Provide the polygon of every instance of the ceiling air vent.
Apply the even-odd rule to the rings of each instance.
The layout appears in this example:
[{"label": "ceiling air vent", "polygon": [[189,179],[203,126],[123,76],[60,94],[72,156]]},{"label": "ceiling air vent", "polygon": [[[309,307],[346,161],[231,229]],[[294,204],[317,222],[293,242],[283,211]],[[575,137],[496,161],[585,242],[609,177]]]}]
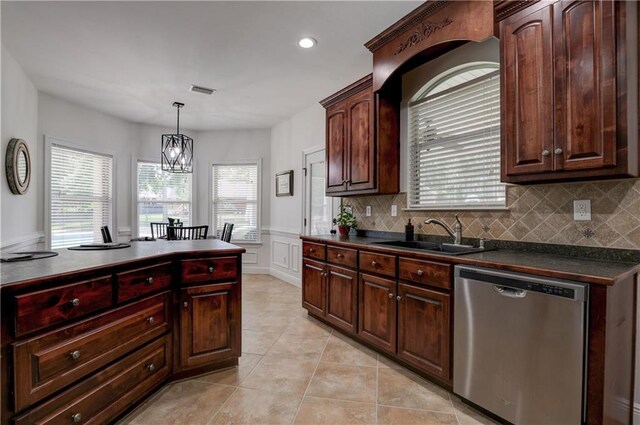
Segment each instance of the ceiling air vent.
[{"label": "ceiling air vent", "polygon": [[210,95],[216,91],[215,89],[204,87],[203,86],[191,85],[190,90],[191,92],[195,92],[203,94]]}]

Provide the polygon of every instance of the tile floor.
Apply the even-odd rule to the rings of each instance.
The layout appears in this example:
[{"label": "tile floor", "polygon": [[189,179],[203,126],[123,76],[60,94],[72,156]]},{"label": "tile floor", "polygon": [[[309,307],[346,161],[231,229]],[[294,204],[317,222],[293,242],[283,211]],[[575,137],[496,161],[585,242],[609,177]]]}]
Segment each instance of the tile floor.
[{"label": "tile floor", "polygon": [[239,425],[316,424],[336,425],[385,424],[411,425],[416,424],[494,424],[490,420],[463,404],[453,395],[309,317],[301,307],[301,290],[269,275],[245,275],[243,283],[243,353],[238,367],[175,383],[165,387],[123,420],[120,424],[139,425],[186,425],[229,424]]}]

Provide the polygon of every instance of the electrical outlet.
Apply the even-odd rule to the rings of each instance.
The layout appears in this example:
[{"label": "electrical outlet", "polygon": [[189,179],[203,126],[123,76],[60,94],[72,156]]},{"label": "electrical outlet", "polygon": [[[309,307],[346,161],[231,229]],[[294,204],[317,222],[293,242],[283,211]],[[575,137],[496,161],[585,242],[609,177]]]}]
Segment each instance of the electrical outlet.
[{"label": "electrical outlet", "polygon": [[574,220],[579,221],[591,221],[591,207],[590,200],[574,200]]},{"label": "electrical outlet", "polygon": [[371,206],[366,206],[366,211],[365,215],[368,217],[370,217],[372,215],[372,211]]},{"label": "electrical outlet", "polygon": [[393,217],[397,216],[397,205],[392,205],[391,208],[391,216]]}]

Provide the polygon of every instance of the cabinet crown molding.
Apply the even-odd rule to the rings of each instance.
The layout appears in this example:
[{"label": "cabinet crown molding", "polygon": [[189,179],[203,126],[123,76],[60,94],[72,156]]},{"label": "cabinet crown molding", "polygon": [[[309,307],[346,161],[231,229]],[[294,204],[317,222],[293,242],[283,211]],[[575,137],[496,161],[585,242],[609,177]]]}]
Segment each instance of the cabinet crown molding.
[{"label": "cabinet crown molding", "polygon": [[341,90],[331,95],[324,99],[319,102],[322,106],[326,108],[343,100],[351,96],[356,93],[368,88],[372,86],[373,80],[372,74],[371,73]]},{"label": "cabinet crown molding", "polygon": [[518,12],[523,9],[540,1],[541,0],[494,0],[495,19],[498,21],[502,20]]}]

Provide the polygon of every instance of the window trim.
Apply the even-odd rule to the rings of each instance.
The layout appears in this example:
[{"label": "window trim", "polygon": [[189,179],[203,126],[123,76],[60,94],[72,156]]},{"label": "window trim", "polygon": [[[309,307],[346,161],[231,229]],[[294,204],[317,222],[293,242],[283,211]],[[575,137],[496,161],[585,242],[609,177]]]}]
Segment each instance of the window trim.
[{"label": "window trim", "polygon": [[[136,156],[132,156],[131,166],[132,174],[132,209],[131,207],[132,215],[132,228],[131,237],[134,238],[140,237],[139,232],[138,201],[139,203],[138,194],[138,162],[144,162],[157,164],[161,164],[161,162],[147,157]],[[190,216],[189,214],[190,223],[194,223],[195,209],[197,196],[195,196],[195,188],[196,162],[193,158],[192,167],[193,165],[193,170],[190,187],[191,196],[190,203]]]},{"label": "window trim", "polygon": [[43,186],[45,208],[44,215],[44,223],[45,235],[44,239],[45,249],[51,249],[52,234],[51,233],[51,195],[50,191],[51,181],[51,151],[53,144],[65,148],[97,155],[108,156],[112,158],[112,173],[111,184],[112,188],[111,217],[111,222],[109,225],[114,241],[118,241],[118,237],[119,233],[118,229],[117,206],[117,186],[116,177],[118,173],[116,153],[110,150],[87,148],[86,146],[57,137],[44,135],[44,142],[45,146],[44,153],[44,188]]},{"label": "window trim", "polygon": [[217,165],[219,166],[234,165],[257,165],[257,227],[256,232],[258,238],[254,241],[237,241],[231,240],[231,243],[238,245],[262,245],[262,222],[261,218],[262,206],[262,182],[263,178],[262,171],[262,158],[256,159],[217,161],[209,163],[208,182],[208,211],[210,230],[210,235],[216,235],[217,231],[213,214],[213,189],[212,185],[213,175],[213,167]]},{"label": "window trim", "polygon": [[[500,64],[492,61],[474,61],[459,64],[441,72],[428,80],[422,86],[406,103],[406,117],[405,128],[407,132],[406,141],[405,159],[407,164],[405,173],[406,181],[406,193],[407,199],[406,203],[407,207],[402,209],[404,211],[508,211],[507,196],[507,183],[502,183],[505,187],[505,205],[463,206],[437,206],[431,207],[423,206],[419,207],[415,206],[410,206],[410,201],[412,180],[410,162],[411,164],[411,153],[412,141],[410,135],[411,117],[411,108],[424,102],[429,96],[429,91],[447,79],[466,71],[482,68],[495,68],[495,72],[500,70]],[[440,92],[435,95],[440,95]]]}]

